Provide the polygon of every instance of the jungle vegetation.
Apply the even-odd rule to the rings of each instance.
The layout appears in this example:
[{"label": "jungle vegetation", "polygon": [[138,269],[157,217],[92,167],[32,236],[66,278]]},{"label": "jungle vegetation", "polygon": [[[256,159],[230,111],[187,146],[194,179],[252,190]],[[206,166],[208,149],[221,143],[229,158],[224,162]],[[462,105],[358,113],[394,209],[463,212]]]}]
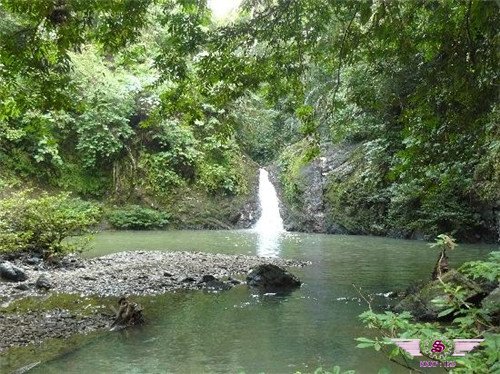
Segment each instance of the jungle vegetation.
[{"label": "jungle vegetation", "polygon": [[500,151],[498,93],[498,4],[479,0],[412,1],[406,2],[299,0],[244,0],[237,18],[226,22],[214,21],[205,1],[133,0],[114,1],[42,0],[1,0],[0,9],[0,185],[4,195],[27,185],[49,191],[68,191],[82,198],[103,201],[112,206],[139,205],[168,212],[173,220],[190,207],[179,208],[179,196],[194,195],[198,201],[211,201],[216,196],[245,196],[252,188],[248,176],[257,164],[279,163],[283,171],[281,178],[289,205],[301,200],[296,180],[302,166],[320,157],[323,144],[358,144],[354,172],[346,181],[331,180],[326,197],[332,209],[328,214],[348,231],[385,235],[393,229],[422,232],[434,236],[443,232],[453,233],[460,239],[493,238],[500,191]]},{"label": "jungle vegetation", "polygon": [[[500,194],[500,126],[498,50],[500,14],[497,2],[476,0],[354,1],[304,0],[245,0],[236,19],[214,22],[205,0],[0,0],[0,188],[1,250],[35,248],[52,254],[67,251],[64,237],[82,234],[104,217],[117,228],[142,228],[189,225],[202,205],[208,216],[223,212],[222,221],[233,213],[220,208],[241,204],[252,192],[257,164],[279,164],[286,204],[300,204],[302,192],[297,183],[302,167],[321,157],[325,146],[356,144],[352,172],[346,180],[329,180],[326,197],[332,209],[328,214],[348,231],[384,235],[395,229],[428,234],[453,233],[458,239],[496,239]],[[458,293],[448,301],[455,323],[447,328],[455,335],[474,337],[485,332],[477,323],[488,324],[480,309],[467,307]],[[383,331],[442,331],[440,325],[412,325],[408,315],[376,314],[370,311],[362,317],[368,325]],[[464,360],[465,368],[498,363],[498,338],[489,336],[483,352]],[[471,277],[489,277],[493,268],[498,281],[498,258],[464,267]],[[378,350],[385,349],[387,339],[377,338],[360,342]],[[402,352],[388,352],[391,360]]]}]

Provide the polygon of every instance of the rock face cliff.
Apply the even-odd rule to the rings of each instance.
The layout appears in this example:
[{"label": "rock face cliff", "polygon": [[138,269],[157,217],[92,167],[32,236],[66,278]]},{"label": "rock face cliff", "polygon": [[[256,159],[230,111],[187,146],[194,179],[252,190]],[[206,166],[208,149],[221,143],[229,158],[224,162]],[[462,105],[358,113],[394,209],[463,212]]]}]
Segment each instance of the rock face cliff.
[{"label": "rock face cliff", "polygon": [[[460,205],[442,213],[437,210],[441,208],[436,205],[436,211],[442,215],[438,220],[422,208],[422,203],[415,199],[409,207],[401,205],[401,195],[397,195],[397,183],[389,179],[388,166],[373,163],[368,154],[368,147],[364,143],[346,144],[335,144],[327,143],[320,146],[316,155],[309,160],[305,159],[307,144],[302,143],[294,146],[270,168],[271,179],[277,188],[281,203],[280,207],[286,230],[338,234],[354,234],[377,235],[404,238],[432,240],[437,234],[445,232],[451,233],[462,241],[479,241],[496,242],[500,236],[500,203],[480,201],[460,201]],[[455,217],[462,213],[465,218],[460,221]]]},{"label": "rock face cliff", "polygon": [[280,175],[285,171],[275,164],[271,169],[271,178],[277,189],[280,196],[280,208],[284,221],[286,229],[290,231],[300,231],[324,233],[348,233],[347,229],[332,221],[328,214],[330,208],[326,196],[330,178],[342,180],[352,172],[354,166],[351,160],[352,153],[356,149],[357,145],[346,145],[334,147],[329,144],[322,148],[321,156],[315,159],[301,167],[294,182],[301,196],[295,204],[290,204],[284,193],[284,187]]}]

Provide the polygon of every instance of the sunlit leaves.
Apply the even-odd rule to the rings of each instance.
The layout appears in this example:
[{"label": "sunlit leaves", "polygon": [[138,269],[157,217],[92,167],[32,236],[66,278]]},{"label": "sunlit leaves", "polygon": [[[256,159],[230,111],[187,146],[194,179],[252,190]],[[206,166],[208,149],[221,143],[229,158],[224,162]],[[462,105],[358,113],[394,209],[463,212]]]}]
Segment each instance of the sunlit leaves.
[{"label": "sunlit leaves", "polygon": [[496,251],[491,253],[488,261],[476,261],[468,262],[462,265],[460,271],[470,276],[474,279],[479,279],[483,278],[492,281],[498,281],[500,277],[500,252]]}]

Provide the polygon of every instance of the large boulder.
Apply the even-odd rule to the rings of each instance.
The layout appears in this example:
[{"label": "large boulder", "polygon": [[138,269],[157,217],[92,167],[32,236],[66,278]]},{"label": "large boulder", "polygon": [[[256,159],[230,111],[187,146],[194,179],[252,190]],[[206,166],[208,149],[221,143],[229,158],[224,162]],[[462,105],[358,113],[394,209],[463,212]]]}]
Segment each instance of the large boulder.
[{"label": "large boulder", "polygon": [[[449,307],[442,306],[431,301],[435,299],[445,299],[450,296],[444,291],[442,283],[438,280],[430,282],[415,290],[406,293],[406,295],[394,308],[395,312],[409,311],[417,320],[426,321],[434,321],[439,319],[438,314]],[[472,303],[478,304],[485,297],[487,293],[480,284],[471,280],[462,274],[455,270],[451,270],[441,277],[442,282],[449,284],[452,287],[461,286],[465,294],[465,300]],[[452,317],[450,314],[444,319]]]},{"label": "large boulder", "polygon": [[498,313],[500,309],[500,286],[498,286],[486,297],[483,299],[482,304],[483,309],[488,312],[494,312]]},{"label": "large boulder", "polygon": [[[344,234],[350,231],[333,218],[331,212],[336,208],[331,206],[329,195],[329,188],[333,181],[347,181],[357,166],[357,162],[354,156],[359,145],[355,144],[342,144],[322,143],[319,156],[308,162],[292,173],[283,167],[284,163],[274,164],[270,169],[270,177],[277,190],[280,201],[280,212],[283,218],[285,228],[290,231],[317,232],[337,234]],[[286,163],[290,164],[298,160],[301,156],[305,145],[302,141],[288,148]],[[296,193],[292,200],[286,193],[288,183],[292,185]]]},{"label": "large boulder", "polygon": [[301,281],[296,276],[277,266],[272,264],[264,264],[254,267],[247,275],[246,280],[248,285],[266,291],[278,292],[284,290],[290,290],[301,286]]},{"label": "large boulder", "polygon": [[486,312],[491,317],[493,325],[500,325],[500,286],[497,286],[489,295],[482,300],[481,306]]},{"label": "large boulder", "polygon": [[14,265],[11,262],[7,261],[0,264],[0,277],[6,280],[17,282],[21,282],[26,280],[28,277],[23,269]]}]

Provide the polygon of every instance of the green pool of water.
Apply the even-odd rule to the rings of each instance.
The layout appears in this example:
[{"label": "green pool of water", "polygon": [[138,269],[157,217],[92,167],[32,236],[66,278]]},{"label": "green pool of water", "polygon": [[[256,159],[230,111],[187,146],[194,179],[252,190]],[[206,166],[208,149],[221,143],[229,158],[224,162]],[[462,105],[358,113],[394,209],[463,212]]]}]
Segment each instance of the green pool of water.
[{"label": "green pool of water", "polygon": [[[114,333],[105,333],[73,351],[36,367],[32,373],[262,373],[280,373],[311,372],[320,365],[327,369],[339,364],[344,370],[355,369],[360,373],[376,373],[379,368],[386,367],[398,374],[402,370],[391,365],[382,355],[370,350],[356,348],[355,338],[368,335],[356,317],[368,308],[359,299],[353,283],[374,296],[377,307],[383,308],[389,301],[380,295],[396,288],[404,288],[412,282],[429,276],[437,255],[426,243],[373,237],[286,233],[271,239],[273,246],[262,249],[263,243],[270,243],[251,231],[157,231],[153,232],[105,232],[97,235],[93,249],[85,256],[98,256],[123,250],[188,250],[223,253],[268,254],[289,258],[307,259],[313,262],[311,266],[291,270],[304,281],[302,288],[286,296],[258,295],[241,286],[220,294],[210,294],[202,292],[180,292],[142,300],[148,324],[142,327]],[[450,255],[452,267],[471,259],[483,258],[496,247],[484,245],[461,245]]]}]

